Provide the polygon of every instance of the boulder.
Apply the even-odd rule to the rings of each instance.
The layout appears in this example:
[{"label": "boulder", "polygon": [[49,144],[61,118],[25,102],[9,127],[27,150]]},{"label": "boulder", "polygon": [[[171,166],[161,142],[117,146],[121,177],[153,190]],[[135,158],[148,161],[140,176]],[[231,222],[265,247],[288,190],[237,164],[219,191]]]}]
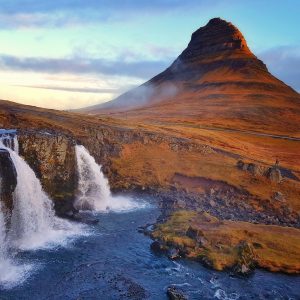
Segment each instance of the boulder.
[{"label": "boulder", "polygon": [[177,288],[173,286],[169,286],[171,287],[168,287],[167,292],[168,298],[171,300],[186,300],[188,299],[186,295],[184,295],[183,291],[182,291]]},{"label": "boulder", "polygon": [[271,180],[272,182],[279,183],[282,181],[282,175],[280,169],[275,166],[274,166],[270,168],[269,168],[267,172],[267,178]]},{"label": "boulder", "polygon": [[164,251],[164,250],[161,243],[159,241],[156,241],[152,242],[150,246],[151,250],[155,253],[163,253]]},{"label": "boulder", "polygon": [[174,248],[170,248],[168,251],[168,257],[172,260],[174,260],[180,258],[180,251],[178,249]]},{"label": "boulder", "polygon": [[265,170],[264,167],[263,167],[259,165],[253,164],[255,163],[249,163],[248,166],[247,170],[252,174],[256,176],[260,176],[264,175]]}]

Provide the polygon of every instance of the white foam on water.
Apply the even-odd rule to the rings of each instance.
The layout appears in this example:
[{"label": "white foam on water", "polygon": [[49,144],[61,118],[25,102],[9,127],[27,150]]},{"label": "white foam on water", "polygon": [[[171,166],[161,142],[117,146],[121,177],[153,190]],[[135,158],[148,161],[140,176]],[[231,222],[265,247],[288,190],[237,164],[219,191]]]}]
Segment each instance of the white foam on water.
[{"label": "white foam on water", "polygon": [[214,299],[215,298],[222,300],[236,300],[240,298],[240,296],[236,293],[232,293],[228,295],[227,294],[224,290],[220,289],[217,289],[214,295]]},{"label": "white foam on water", "polygon": [[138,202],[129,197],[123,196],[112,196],[107,178],[106,178],[101,170],[101,166],[97,164],[95,160],[84,146],[80,145],[76,145],[76,154],[79,180],[78,189],[78,195],[75,203],[75,207],[80,210],[88,210],[102,212],[124,212],[144,208],[149,205],[144,202]]},{"label": "white foam on water", "polygon": [[32,266],[28,264],[22,264],[24,265],[19,264],[10,257],[9,258],[8,251],[7,237],[6,230],[5,219],[2,206],[0,201],[0,288],[5,288],[3,289],[12,288],[26,280],[29,275],[29,273],[32,268]]},{"label": "white foam on water", "polygon": [[11,215],[9,229],[7,228],[6,213],[2,205],[0,208],[0,287],[9,288],[22,283],[32,272],[36,266],[22,263],[11,254],[13,251],[32,250],[42,249],[65,246],[76,237],[88,234],[86,226],[56,217],[53,208],[53,203],[48,196],[43,190],[40,182],[33,171],[25,161],[25,160],[18,155],[18,143],[15,137],[13,143],[5,142],[10,148],[4,145],[0,138],[0,148],[6,149],[9,153],[17,173],[17,185],[13,195],[13,209]]}]

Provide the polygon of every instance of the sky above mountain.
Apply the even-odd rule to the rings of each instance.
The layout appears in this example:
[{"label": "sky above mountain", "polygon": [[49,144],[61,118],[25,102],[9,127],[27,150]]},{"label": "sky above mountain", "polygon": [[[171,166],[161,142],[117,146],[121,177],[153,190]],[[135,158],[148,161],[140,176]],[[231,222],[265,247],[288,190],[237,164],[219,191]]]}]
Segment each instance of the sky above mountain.
[{"label": "sky above mountain", "polygon": [[0,0],[0,98],[48,108],[66,109],[83,107],[111,100],[123,92],[142,83],[163,70],[180,54],[190,40],[191,33],[208,22],[212,17],[220,17],[229,21],[236,25],[244,35],[251,50],[266,63],[272,73],[300,92],[300,37],[299,33],[300,23],[300,2],[296,0],[275,1],[267,0],[214,0],[197,0],[193,1],[169,0],[136,1],[130,0],[56,0],[4,0]]}]

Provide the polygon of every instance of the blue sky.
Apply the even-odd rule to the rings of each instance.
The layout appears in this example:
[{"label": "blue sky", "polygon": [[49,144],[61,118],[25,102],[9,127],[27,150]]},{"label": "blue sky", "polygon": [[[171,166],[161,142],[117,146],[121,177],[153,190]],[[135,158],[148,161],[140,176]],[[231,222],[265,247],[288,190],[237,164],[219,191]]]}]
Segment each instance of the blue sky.
[{"label": "blue sky", "polygon": [[270,71],[300,92],[300,1],[294,0],[277,1],[265,0],[214,0],[199,0],[195,1],[169,0],[136,1],[128,0],[42,0],[0,0],[0,98],[45,107],[62,109],[77,108],[110,100],[125,91],[149,79],[167,67],[186,46],[193,31],[207,23],[210,18],[221,17],[235,24],[243,33],[251,50],[266,63]]}]

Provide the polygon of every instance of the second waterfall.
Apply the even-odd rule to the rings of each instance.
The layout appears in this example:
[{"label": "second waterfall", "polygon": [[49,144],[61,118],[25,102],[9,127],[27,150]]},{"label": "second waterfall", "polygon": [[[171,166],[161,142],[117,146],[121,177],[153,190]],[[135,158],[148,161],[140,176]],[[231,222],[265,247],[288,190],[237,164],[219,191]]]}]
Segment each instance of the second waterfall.
[{"label": "second waterfall", "polygon": [[84,146],[80,145],[76,145],[76,154],[78,173],[79,180],[78,185],[78,194],[75,203],[75,207],[80,210],[101,211],[99,212],[110,211],[125,211],[143,207],[146,204],[134,202],[131,198],[123,196],[112,196],[111,193],[108,180],[105,177],[101,170],[101,166],[97,164],[95,160]]}]

